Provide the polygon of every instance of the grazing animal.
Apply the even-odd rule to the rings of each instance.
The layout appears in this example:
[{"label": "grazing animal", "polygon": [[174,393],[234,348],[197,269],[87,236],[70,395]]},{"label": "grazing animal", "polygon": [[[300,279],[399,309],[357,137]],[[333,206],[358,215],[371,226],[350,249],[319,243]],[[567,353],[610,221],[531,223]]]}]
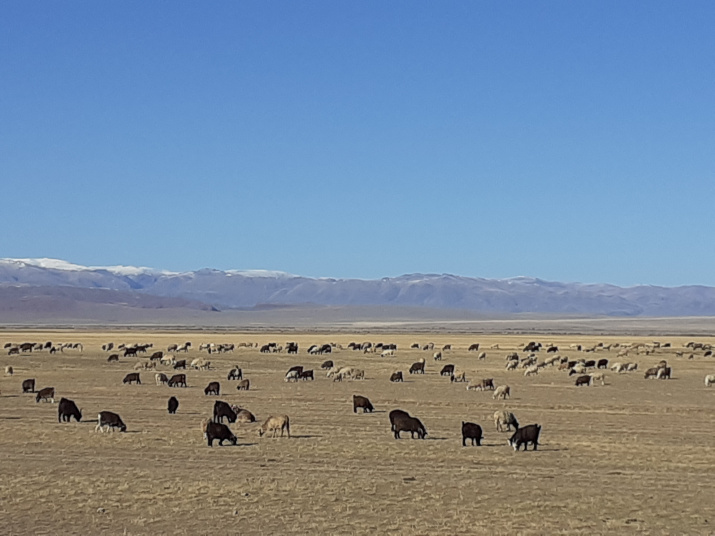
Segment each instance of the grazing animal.
[{"label": "grazing animal", "polygon": [[433,353],[433,357],[435,361],[442,360],[442,352],[440,351]]},{"label": "grazing animal", "polygon": [[448,365],[444,365],[440,372],[441,377],[442,376],[452,376],[454,372],[455,366],[452,364],[446,364]]},{"label": "grazing animal", "polygon": [[605,359],[599,359],[597,363],[597,368],[600,369],[607,369],[608,367],[609,360],[604,358]]},{"label": "grazing animal", "polygon": [[527,368],[524,373],[524,377],[538,374],[539,370],[539,366],[534,365]]},{"label": "grazing animal", "polygon": [[185,370],[186,368],[186,360],[179,360],[174,363],[173,368],[174,370],[183,369]]},{"label": "grazing animal", "polygon": [[391,349],[387,350],[385,350],[380,353],[381,357],[391,357],[395,355],[395,350]]},{"label": "grazing animal", "polygon": [[206,396],[207,395],[212,394],[218,396],[220,393],[220,383],[216,381],[211,381],[204,390]]},{"label": "grazing animal", "polygon": [[108,362],[120,361],[119,360],[119,355],[117,354],[112,354],[108,356],[107,361]]},{"label": "grazing animal", "polygon": [[292,381],[297,382],[299,378],[300,372],[296,370],[291,370],[286,374],[285,378],[285,382],[289,382]]},{"label": "grazing animal", "polygon": [[705,378],[705,385],[706,387],[710,387],[711,385],[715,384],[715,374],[711,375],[706,375]]},{"label": "grazing animal", "polygon": [[30,392],[34,392],[35,390],[35,379],[27,379],[22,382],[22,392],[25,393]]},{"label": "grazing animal", "polygon": [[479,349],[479,343],[474,343],[469,346],[468,351],[478,351]]},{"label": "grazing animal", "polygon": [[73,416],[77,422],[81,422],[82,415],[81,410],[79,410],[75,402],[69,399],[63,398],[60,399],[58,407],[58,422],[70,422]]},{"label": "grazing animal", "polygon": [[394,410],[393,410],[389,412],[389,417],[391,424],[391,431],[394,432],[395,426],[395,422],[398,417],[410,417],[410,415],[406,412],[402,410],[398,409]]},{"label": "grazing animal", "polygon": [[652,378],[656,378],[660,369],[661,368],[657,368],[653,367],[655,368],[650,368],[645,371],[644,377],[645,379]]},{"label": "grazing animal", "polygon": [[241,368],[237,367],[235,367],[229,371],[227,378],[227,380],[241,380],[243,377]]},{"label": "grazing animal", "polygon": [[414,417],[401,415],[398,414],[394,419],[393,424],[394,435],[395,439],[400,439],[400,433],[404,431],[411,433],[411,437],[414,438],[414,434],[417,434],[418,439],[423,439],[428,434],[424,426],[419,419]]},{"label": "grazing animal", "polygon": [[327,369],[331,369],[334,365],[334,364],[332,360],[327,360],[322,363],[321,368],[322,369],[326,370]]},{"label": "grazing animal", "polygon": [[155,379],[156,385],[160,385],[164,384],[168,382],[168,378],[166,374],[162,373],[156,373],[155,375]]},{"label": "grazing animal", "polygon": [[55,389],[52,387],[47,387],[42,389],[37,393],[36,398],[36,402],[39,403],[42,399],[42,401],[54,403]]},{"label": "grazing animal", "polygon": [[163,351],[157,351],[152,354],[149,359],[151,360],[149,361],[160,361],[163,357],[164,354]]},{"label": "grazing animal", "polygon": [[481,360],[485,360],[487,356],[486,352],[480,352],[478,355],[478,359]]},{"label": "grazing animal", "polygon": [[104,426],[106,426],[108,431],[118,428],[120,432],[126,432],[127,428],[118,414],[108,411],[103,411],[98,414],[98,423],[95,429],[95,433],[97,431],[104,432]]},{"label": "grazing animal", "polygon": [[358,408],[362,408],[363,413],[370,412],[372,413],[374,411],[374,407],[368,398],[363,396],[357,395],[353,395],[353,409],[356,414]]},{"label": "grazing animal", "polygon": [[168,403],[168,413],[171,414],[175,414],[177,410],[179,405],[179,400],[175,397],[173,396],[169,398]]},{"label": "grazing animal", "polygon": [[511,431],[511,427],[514,426],[515,430],[519,430],[519,424],[516,418],[513,413],[505,410],[495,411],[494,416],[493,415],[495,426],[498,431],[504,431],[503,428],[506,427],[506,431]]},{"label": "grazing animal", "polygon": [[575,385],[578,387],[583,385],[590,386],[591,384],[592,377],[589,375],[583,375],[576,378]]},{"label": "grazing animal", "polygon": [[391,382],[403,382],[403,376],[402,371],[396,371],[391,374],[390,379]]},{"label": "grazing animal", "polygon": [[125,376],[123,380],[123,384],[130,384],[133,382],[136,384],[141,384],[140,375],[139,373],[130,373]]},{"label": "grazing animal", "polygon": [[459,371],[452,374],[450,381],[453,382],[467,382],[466,373],[465,371]]},{"label": "grazing animal", "polygon": [[14,374],[14,370],[12,366],[6,366],[5,369],[5,375],[11,376]]},{"label": "grazing animal", "polygon": [[483,431],[481,426],[475,423],[467,422],[462,421],[462,446],[465,447],[468,439],[471,440],[471,445],[481,446],[481,440],[483,435]]},{"label": "grazing animal", "polygon": [[410,375],[411,374],[424,374],[424,369],[425,365],[424,361],[420,361],[412,364],[409,370]]},{"label": "grazing animal", "polygon": [[529,443],[533,444],[533,450],[537,450],[539,436],[541,430],[541,426],[537,424],[531,424],[517,430],[508,441],[508,444],[513,447],[515,451],[518,451],[521,445],[524,445],[524,450],[526,451]]},{"label": "grazing animal", "polygon": [[500,399],[505,400],[506,398],[510,398],[510,385],[501,385],[496,388],[493,395],[493,399]]},{"label": "grazing animal", "polygon": [[671,377],[671,367],[662,367],[658,369],[657,378],[658,379],[670,379]]},{"label": "grazing animal", "polygon": [[242,409],[237,412],[236,422],[241,423],[250,423],[255,422],[256,418],[251,412],[245,409]]},{"label": "grazing animal", "polygon": [[213,422],[222,422],[225,417],[229,423],[235,423],[237,416],[237,412],[227,403],[223,401],[218,400],[214,402],[213,415]]},{"label": "grazing animal", "polygon": [[250,380],[248,379],[243,379],[238,382],[236,389],[239,390],[246,390],[246,391],[250,389]]},{"label": "grazing animal", "polygon": [[167,385],[170,387],[187,387],[186,374],[175,374],[168,380]]},{"label": "grazing animal", "polygon": [[206,436],[209,448],[213,446],[213,441],[218,440],[221,447],[224,441],[230,441],[233,445],[237,445],[237,438],[225,424],[214,422],[208,422],[206,428]]},{"label": "grazing animal", "polygon": [[306,380],[311,379],[309,380],[314,380],[314,375],[313,370],[305,370],[301,372],[300,371],[299,378],[305,381]]},{"label": "grazing animal", "polygon": [[518,360],[512,360],[508,361],[505,367],[506,370],[515,370],[518,366],[519,363]]},{"label": "grazing animal", "polygon": [[281,416],[270,416],[261,426],[258,432],[261,437],[268,432],[273,432],[272,437],[275,437],[279,429],[282,438],[285,430],[287,433],[287,437],[290,438],[290,421],[288,415],[283,415]]}]

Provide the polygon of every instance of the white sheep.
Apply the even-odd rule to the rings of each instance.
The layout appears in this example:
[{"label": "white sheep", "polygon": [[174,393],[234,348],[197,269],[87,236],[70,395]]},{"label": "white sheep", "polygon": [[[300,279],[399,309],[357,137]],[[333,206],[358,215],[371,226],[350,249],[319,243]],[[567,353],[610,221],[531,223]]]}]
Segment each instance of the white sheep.
[{"label": "white sheep", "polygon": [[706,375],[705,378],[705,385],[706,387],[710,387],[713,384],[715,384],[715,374],[711,374],[713,375]]}]

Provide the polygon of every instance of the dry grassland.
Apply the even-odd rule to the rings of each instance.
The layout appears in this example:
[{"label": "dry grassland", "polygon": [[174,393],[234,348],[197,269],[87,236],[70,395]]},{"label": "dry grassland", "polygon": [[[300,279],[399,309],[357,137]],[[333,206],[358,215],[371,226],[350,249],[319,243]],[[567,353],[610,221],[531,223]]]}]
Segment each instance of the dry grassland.
[{"label": "dry grassland", "polygon": [[[674,356],[685,338],[668,337],[674,348],[624,359],[639,362],[639,373],[618,375],[607,372],[607,385],[577,388],[566,374],[549,367],[533,378],[504,370],[504,356],[529,341],[527,337],[405,334],[242,334],[115,332],[37,332],[3,333],[4,341],[76,341],[84,343],[84,352],[68,351],[61,355],[0,356],[0,365],[13,365],[16,374],[0,378],[0,533],[5,534],[187,534],[636,534],[711,534],[715,532],[715,388],[704,387],[703,375],[715,373],[715,360],[698,353],[693,361]],[[153,342],[156,350],[190,339],[195,347],[186,358],[199,357],[199,342],[299,342],[298,357],[240,349],[231,354],[211,355],[212,371],[187,371],[189,387],[181,390],[155,385],[153,372],[141,372],[143,385],[121,385],[137,358],[109,364],[99,346],[106,342]],[[210,415],[215,398],[204,396],[203,389],[212,379],[221,381],[222,399],[249,409],[261,420],[272,414],[289,414],[293,438],[258,438],[257,425],[232,425],[240,445],[208,448],[199,429],[200,418]],[[496,433],[491,414],[505,408],[514,412],[522,424],[541,423],[543,444],[537,452],[515,452],[505,443],[509,433]],[[57,424],[57,404],[35,403],[34,395],[21,394],[21,381],[36,377],[37,387],[54,386],[58,395],[75,400],[85,415],[82,423]],[[489,377],[512,386],[512,400],[494,401],[490,392],[473,392],[438,375],[439,367],[451,362],[474,379]],[[346,345],[352,340],[397,343],[400,349],[392,359],[342,349],[331,356],[307,356],[307,345],[332,341]],[[430,433],[425,441],[392,438],[387,412],[398,407],[420,418]],[[338,364],[365,368],[367,380],[335,383],[318,373],[321,362],[329,358]],[[531,337],[561,346],[561,355],[607,357],[614,363],[616,351],[585,354],[566,349],[570,343],[596,343],[596,339],[579,336]],[[95,434],[96,416],[101,409],[119,412],[128,427],[128,433]],[[461,447],[462,420],[480,423],[486,432],[482,447]],[[672,364],[674,380],[645,380],[641,371],[663,359]],[[297,363],[316,370],[315,382],[284,383],[284,372]],[[432,361],[432,352],[407,349],[412,342],[455,345],[439,364]],[[252,386],[249,392],[237,392],[225,376],[233,363],[240,365]],[[352,414],[352,394],[368,396],[377,409],[374,414]],[[427,358],[427,374],[417,377],[407,374],[408,366],[420,357]],[[466,349],[473,342],[480,342],[489,356],[482,362]],[[170,395],[180,398],[178,414],[167,415],[166,404]],[[390,372],[404,370],[405,384],[389,383]],[[630,343],[638,338],[598,338]],[[500,350],[487,349],[493,343],[500,343]]]}]

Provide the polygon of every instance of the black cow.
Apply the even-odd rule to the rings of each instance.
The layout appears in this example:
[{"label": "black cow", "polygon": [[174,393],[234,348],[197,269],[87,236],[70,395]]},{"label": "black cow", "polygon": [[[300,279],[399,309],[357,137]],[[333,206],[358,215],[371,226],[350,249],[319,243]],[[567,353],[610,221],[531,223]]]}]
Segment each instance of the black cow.
[{"label": "black cow", "polygon": [[119,361],[119,355],[117,354],[112,354],[108,356],[107,361],[108,362]]},{"label": "black cow", "polygon": [[227,418],[229,423],[233,423],[236,422],[237,412],[233,410],[229,404],[223,401],[217,400],[214,405],[213,414],[213,421],[218,423],[223,421],[223,417]]},{"label": "black cow", "polygon": [[397,415],[394,420],[393,425],[395,439],[400,439],[400,432],[406,431],[411,433],[411,437],[414,438],[414,434],[417,434],[418,439],[423,439],[427,434],[426,429],[418,418],[409,416]]},{"label": "black cow", "polygon": [[229,373],[228,372],[227,380],[238,380],[242,379],[242,370],[238,367],[234,367],[236,368],[231,369]]},{"label": "black cow", "polygon": [[80,410],[79,410],[74,401],[65,398],[61,398],[58,408],[58,422],[70,422],[73,416],[77,422],[81,422],[82,414]]},{"label": "black cow", "polygon": [[584,385],[589,386],[591,385],[591,381],[592,379],[590,375],[583,375],[581,376],[580,376],[576,379],[575,384],[578,387]]},{"label": "black cow", "polygon": [[167,383],[168,387],[187,387],[186,376],[185,374],[176,374],[171,377]]},{"label": "black cow", "polygon": [[539,436],[540,434],[541,426],[537,424],[531,424],[518,429],[511,437],[508,441],[508,444],[513,447],[515,451],[518,451],[520,446],[523,444],[526,452],[529,442],[533,444],[533,450],[537,450]]},{"label": "black cow", "polygon": [[209,383],[207,387],[204,389],[205,395],[213,394],[218,396],[220,393],[220,383],[216,381],[214,381]]},{"label": "black cow", "polygon": [[398,418],[403,417],[410,417],[410,415],[406,412],[402,410],[398,409],[394,410],[393,410],[389,412],[389,417],[391,424],[391,431],[393,431],[394,433],[395,427],[395,423]]},{"label": "black cow", "polygon": [[363,408],[363,413],[370,412],[372,413],[375,409],[368,398],[358,395],[353,395],[353,407],[354,413],[357,413],[357,408]]},{"label": "black cow", "polygon": [[409,372],[411,374],[424,374],[424,370],[425,364],[424,362],[416,362],[411,365]]},{"label": "black cow", "polygon": [[183,369],[185,370],[186,368],[186,360],[179,360],[174,363],[173,368],[174,370]]},{"label": "black cow", "polygon": [[123,422],[119,415],[115,413],[107,411],[103,411],[98,414],[98,423],[94,431],[103,431],[103,427],[106,426],[108,431],[115,428],[119,428],[120,432],[126,432],[127,427]]},{"label": "black cow", "polygon": [[127,384],[127,383],[131,384],[133,382],[137,384],[141,384],[140,375],[139,373],[128,373],[123,380],[123,384]]},{"label": "black cow", "polygon": [[546,352],[549,353],[557,353],[559,350],[557,346],[551,346],[547,348]]},{"label": "black cow", "polygon": [[298,377],[303,371],[304,366],[292,366],[294,367],[290,367],[287,373],[287,374],[294,371],[297,372]]},{"label": "black cow", "polygon": [[608,367],[609,360],[604,358],[605,359],[599,359],[597,363],[597,368],[600,369],[607,369]]},{"label": "black cow", "polygon": [[595,368],[596,366],[596,361],[594,360],[589,360],[584,362],[584,367],[589,368]]},{"label": "black cow", "polygon": [[135,347],[131,347],[133,348],[125,348],[124,355],[122,356],[126,357],[131,356],[136,357],[138,349]]},{"label": "black cow", "polygon": [[314,380],[314,375],[313,370],[305,370],[299,373],[299,378],[303,380]]},{"label": "black cow", "polygon": [[468,351],[478,351],[480,346],[479,343],[474,343],[469,346]]},{"label": "black cow", "polygon": [[325,370],[333,368],[334,364],[332,360],[327,360],[326,362],[325,360],[321,366],[321,369],[325,369]]},{"label": "black cow", "polygon": [[475,423],[467,422],[462,421],[462,443],[463,447],[466,446],[467,439],[471,440],[472,447],[475,443],[475,441],[477,446],[481,446],[481,440],[483,436],[483,431],[481,426]]},{"label": "black cow", "polygon": [[54,403],[55,390],[54,387],[47,387],[42,389],[37,393],[36,397],[36,401],[38,404],[41,400],[45,401],[49,401],[52,403]]},{"label": "black cow", "polygon": [[390,381],[393,382],[403,382],[403,376],[402,371],[397,371],[393,373],[392,373],[390,377]]},{"label": "black cow", "polygon": [[34,392],[35,388],[35,379],[27,379],[22,382],[22,391],[23,393]]},{"label": "black cow", "polygon": [[297,354],[299,348],[297,343],[293,342],[288,342],[287,345],[287,349],[286,349],[288,354]]},{"label": "black cow", "polygon": [[168,413],[171,414],[175,414],[177,410],[179,405],[179,400],[175,397],[173,396],[169,398],[168,403]]},{"label": "black cow", "polygon": [[452,376],[454,372],[455,366],[456,365],[451,364],[447,364],[446,366],[445,364],[440,373],[441,376]]},{"label": "black cow", "polygon": [[154,352],[150,357],[150,361],[159,361],[163,358],[164,354],[162,351],[156,351],[158,352]]},{"label": "black cow", "polygon": [[233,445],[237,445],[237,438],[226,425],[215,422],[207,422],[206,435],[209,447],[213,447],[213,441],[218,440],[220,446],[223,446],[223,442],[226,440],[230,441]]}]

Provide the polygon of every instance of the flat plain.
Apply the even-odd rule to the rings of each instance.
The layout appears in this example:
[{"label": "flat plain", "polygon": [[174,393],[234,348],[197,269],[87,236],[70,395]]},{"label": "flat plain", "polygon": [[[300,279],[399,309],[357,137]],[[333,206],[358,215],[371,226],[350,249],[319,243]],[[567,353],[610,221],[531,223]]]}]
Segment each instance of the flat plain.
[{"label": "flat plain", "polygon": [[[247,332],[175,330],[42,330],[2,331],[0,342],[82,342],[84,349],[49,355],[46,351],[13,356],[0,349],[0,365],[14,367],[14,375],[0,377],[0,525],[2,534],[548,534],[715,534],[715,387],[706,388],[703,376],[715,373],[715,360],[698,351],[676,355],[690,339],[715,345],[715,337],[661,336],[672,347],[617,358],[617,349],[585,353],[569,347],[574,344],[653,342],[653,336],[471,334],[442,332]],[[102,343],[153,343],[154,351],[191,340],[192,349],[178,358],[206,357],[212,364],[208,371],[187,370],[188,388],[172,388],[154,383],[154,371],[141,371],[142,385],[122,385],[122,379],[142,357],[109,362]],[[638,372],[623,374],[606,371],[606,384],[577,388],[569,374],[548,366],[534,376],[504,369],[506,354],[520,351],[531,340],[557,345],[561,356],[638,363]],[[251,410],[260,422],[270,415],[287,414],[291,420],[291,438],[258,437],[258,424],[231,424],[239,445],[208,448],[200,429],[200,419],[210,416],[216,397],[204,395],[204,387],[213,380],[221,382],[221,399]],[[521,424],[539,423],[543,427],[539,451],[516,452],[507,445],[508,432],[496,432],[491,415],[502,408],[514,412]],[[21,382],[34,377],[38,387],[55,386],[57,395],[75,400],[84,414],[81,423],[57,423],[57,404],[37,403],[33,394],[21,394]],[[469,391],[438,373],[448,362],[465,371],[469,379],[494,378],[495,384],[510,384],[513,396],[505,401],[494,400],[490,391]],[[423,420],[428,439],[393,439],[387,412],[398,407]],[[207,356],[200,343],[277,343],[284,346],[288,340],[299,343],[299,354],[260,353],[256,347]],[[366,370],[366,380],[334,382],[319,369],[325,359]],[[119,413],[128,427],[127,433],[95,433],[97,413],[103,409]],[[480,423],[486,433],[481,447],[461,447],[461,421]],[[397,343],[394,358],[348,350],[352,342]],[[672,380],[645,380],[642,372],[665,358],[674,371]],[[292,364],[315,370],[316,380],[286,384],[284,374]],[[235,364],[251,382],[251,390],[239,392],[225,376]],[[374,414],[353,414],[351,401],[354,394],[367,396],[375,406]],[[409,348],[414,343],[453,346],[435,363],[432,351]],[[341,346],[330,355],[307,355],[307,346],[331,342]],[[426,361],[426,375],[408,375],[409,365],[423,357]],[[178,414],[169,416],[165,405],[172,394],[180,400]],[[402,370],[406,381],[395,385],[387,379],[394,370]],[[483,361],[467,348],[477,342],[488,355]],[[158,372],[174,373],[169,366],[158,366]]]}]

